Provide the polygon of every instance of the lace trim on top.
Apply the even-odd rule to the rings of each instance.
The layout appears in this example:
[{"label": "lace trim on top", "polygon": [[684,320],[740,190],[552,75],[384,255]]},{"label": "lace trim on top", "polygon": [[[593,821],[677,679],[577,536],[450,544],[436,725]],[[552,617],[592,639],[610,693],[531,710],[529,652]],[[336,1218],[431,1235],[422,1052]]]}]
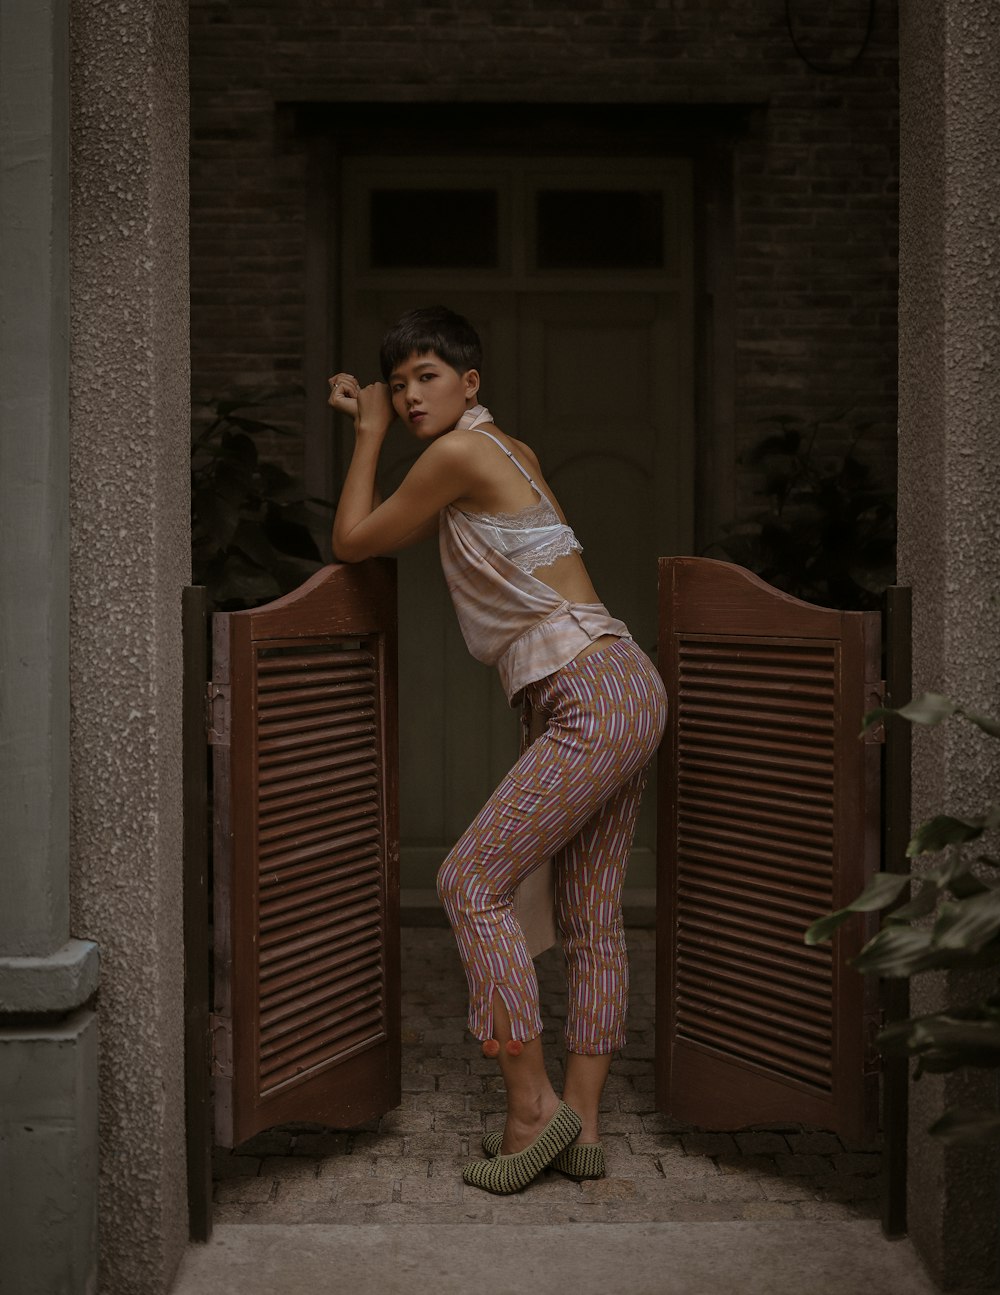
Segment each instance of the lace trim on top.
[{"label": "lace trim on top", "polygon": [[500,531],[511,530],[517,533],[547,530],[555,534],[536,545],[526,544],[519,548],[507,549],[504,544],[500,549],[506,558],[524,574],[531,575],[536,569],[549,565],[561,557],[582,551],[582,546],[569,526],[561,520],[550,500],[544,495],[531,476],[501,441],[479,424],[485,422],[493,423],[489,410],[477,405],[460,420],[456,426],[479,430],[497,445],[510,460],[539,496],[537,502],[513,513],[463,513],[472,523],[492,527]]},{"label": "lace trim on top", "polygon": [[562,524],[554,509],[547,499],[543,498],[533,504],[513,513],[464,513],[474,521],[505,528],[529,528]]},{"label": "lace trim on top", "polygon": [[570,530],[567,528],[543,545],[525,552],[514,552],[506,555],[509,561],[525,574],[531,574],[536,569],[549,565],[561,557],[567,556],[575,552],[582,552],[582,546]]}]

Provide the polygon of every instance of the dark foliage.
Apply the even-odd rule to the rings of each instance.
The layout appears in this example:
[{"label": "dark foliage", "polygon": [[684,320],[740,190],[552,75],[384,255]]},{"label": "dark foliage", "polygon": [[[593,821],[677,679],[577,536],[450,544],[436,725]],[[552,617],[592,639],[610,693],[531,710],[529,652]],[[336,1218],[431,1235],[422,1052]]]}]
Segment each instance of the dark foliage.
[{"label": "dark foliage", "polygon": [[193,435],[191,457],[193,581],[206,586],[214,610],[231,611],[257,605],[291,591],[323,564],[310,528],[309,502],[331,508],[329,502],[304,496],[300,483],[277,464],[260,459],[257,442],[262,437],[286,436],[290,433],[276,424],[249,417],[243,412],[292,394],[284,390],[238,400],[222,399],[206,403],[212,421]]},{"label": "dark foliage", "polygon": [[[945,853],[943,862],[914,874],[878,872],[863,892],[846,906],[815,921],[805,934],[806,944],[825,942],[852,913],[887,911],[881,928],[853,961],[862,974],[904,978],[934,970],[995,968],[1000,965],[1000,857],[982,851],[983,842],[1000,827],[1000,800],[995,799],[995,789],[984,789],[991,801],[980,813],[964,817],[940,813],[918,827],[907,848],[909,858]],[[974,1002],[894,1023],[882,1030],[876,1039],[882,1051],[900,1053],[916,1058],[915,1078],[925,1073],[946,1073],[966,1067],[1000,1068],[1000,993],[986,993]],[[926,693],[898,709],[881,708],[864,717],[866,728],[891,716],[932,728],[952,717],[963,719],[994,739],[1000,739],[1000,720],[958,705],[942,694]],[[1000,1111],[951,1108],[932,1125],[929,1131],[949,1142],[977,1145],[985,1138],[1000,1137]],[[967,846],[977,843],[974,861],[967,858]]]},{"label": "dark foliage", "polygon": [[895,541],[895,494],[874,480],[870,468],[855,453],[864,429],[855,428],[848,446],[841,454],[821,460],[815,451],[819,424],[810,424],[803,433],[790,418],[775,418],[780,431],[761,440],[744,460],[747,465],[764,468],[764,493],[769,505],[741,522],[728,525],[725,536],[705,551],[721,550],[723,557],[751,570],[777,588],[814,604],[850,610],[880,607],[882,590],[894,579]]}]

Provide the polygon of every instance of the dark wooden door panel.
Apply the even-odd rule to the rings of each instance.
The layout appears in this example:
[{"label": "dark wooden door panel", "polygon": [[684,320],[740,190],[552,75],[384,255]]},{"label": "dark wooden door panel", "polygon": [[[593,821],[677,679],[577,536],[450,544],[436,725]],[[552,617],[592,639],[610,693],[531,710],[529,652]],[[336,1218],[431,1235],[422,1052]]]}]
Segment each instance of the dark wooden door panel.
[{"label": "dark wooden door panel", "polygon": [[259,609],[215,616],[213,696],[226,715],[215,726],[215,1066],[217,1142],[228,1147],[275,1123],[304,1119],[348,1128],[398,1105],[400,1094],[395,568],[389,561],[327,567],[292,594]]},{"label": "dark wooden door panel", "polygon": [[872,1130],[875,1072],[865,1044],[874,1028],[875,1002],[863,978],[845,964],[865,935],[862,921],[845,930],[833,946],[806,947],[802,935],[812,919],[852,898],[879,864],[878,747],[859,738],[862,715],[879,697],[880,625],[877,613],[848,613],[810,606],[779,592],[741,568],[705,559],[671,558],[660,563],[660,662],[671,704],[660,764],[657,1077],[658,1105],[678,1118],[719,1130],[785,1118],[834,1129],[854,1138]]}]

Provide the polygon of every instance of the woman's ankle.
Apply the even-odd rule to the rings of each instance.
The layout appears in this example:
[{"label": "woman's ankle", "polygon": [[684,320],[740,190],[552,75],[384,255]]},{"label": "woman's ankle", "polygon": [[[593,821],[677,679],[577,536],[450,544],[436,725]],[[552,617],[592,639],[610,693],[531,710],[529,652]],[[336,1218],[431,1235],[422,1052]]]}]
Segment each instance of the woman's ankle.
[{"label": "woman's ankle", "polygon": [[557,1107],[560,1100],[554,1089],[550,1088],[546,1091],[542,1089],[535,1093],[507,1093],[507,1116],[520,1122],[529,1123],[534,1122],[544,1117],[548,1118]]},{"label": "woman's ankle", "polygon": [[589,1108],[589,1103],[578,1098],[570,1091],[564,1091],[561,1100],[567,1104],[580,1118],[582,1127],[578,1140],[581,1143],[594,1143],[600,1141],[599,1128],[599,1116],[597,1111]]}]

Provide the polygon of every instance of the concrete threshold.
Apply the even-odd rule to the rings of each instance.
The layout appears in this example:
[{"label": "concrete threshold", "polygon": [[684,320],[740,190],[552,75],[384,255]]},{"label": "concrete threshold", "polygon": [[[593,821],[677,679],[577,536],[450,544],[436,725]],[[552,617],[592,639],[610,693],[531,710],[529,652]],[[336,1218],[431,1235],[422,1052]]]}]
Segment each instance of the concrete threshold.
[{"label": "concrete threshold", "polygon": [[188,1246],[172,1295],[312,1295],[344,1291],[354,1295],[470,1295],[483,1290],[495,1295],[566,1295],[729,1295],[858,1295],[934,1295],[935,1290],[908,1241],[885,1241],[875,1221],[849,1222],[750,1222],[565,1224],[556,1226],[483,1224],[395,1225],[218,1225],[209,1244]]}]

